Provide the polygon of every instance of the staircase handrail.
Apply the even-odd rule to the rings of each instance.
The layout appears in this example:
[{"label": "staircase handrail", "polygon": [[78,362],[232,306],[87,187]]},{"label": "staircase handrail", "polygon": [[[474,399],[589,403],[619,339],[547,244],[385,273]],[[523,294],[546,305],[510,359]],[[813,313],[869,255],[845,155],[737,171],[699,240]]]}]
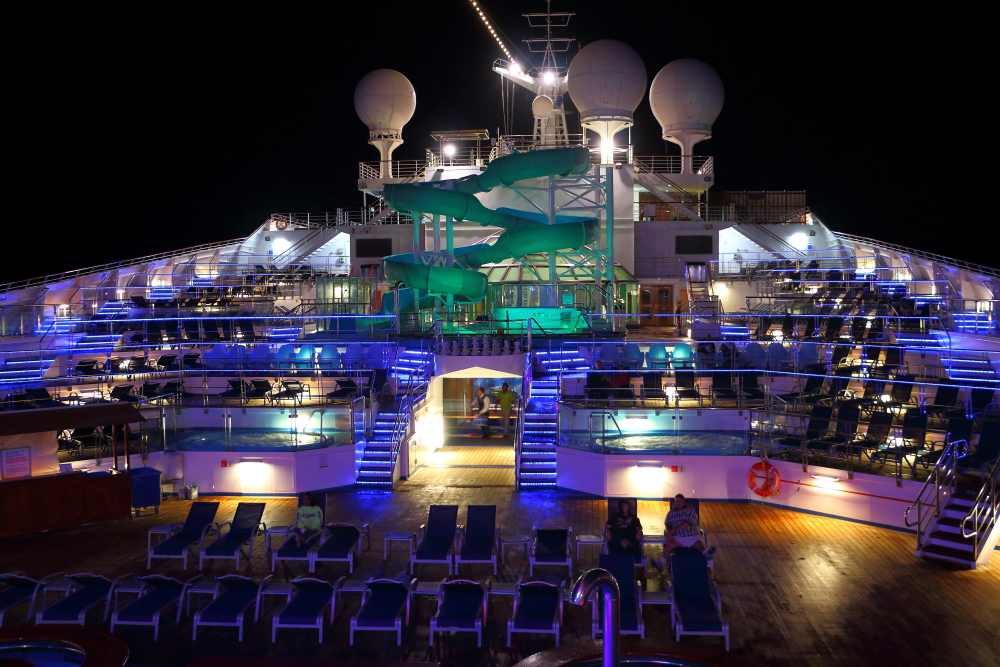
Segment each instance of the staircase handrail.
[{"label": "staircase handrail", "polygon": [[531,352],[529,351],[525,356],[522,387],[522,392],[518,402],[518,409],[515,433],[515,481],[517,483],[521,468],[522,447],[524,432],[524,426],[526,419],[526,411],[531,397],[532,371]]},{"label": "staircase handrail", "polygon": [[860,236],[838,232],[830,230],[837,239],[861,243],[886,250],[904,253],[912,257],[938,262],[958,268],[994,278],[1000,278],[1000,269],[985,266],[916,249]]},{"label": "staircase handrail", "polygon": [[[994,461],[988,473],[984,483],[973,503],[972,510],[961,522],[961,533],[963,538],[973,539],[973,554],[978,557],[981,545],[990,532],[997,520],[1000,509],[1000,499],[997,494],[997,480],[1000,473],[1000,459]],[[973,530],[971,532],[966,529],[967,524],[971,521]]]},{"label": "staircase handrail", "polygon": [[[915,500],[906,510],[904,514],[904,524],[908,527],[916,527],[918,548],[922,546],[924,534],[927,527],[924,522],[940,514],[942,501],[954,493],[958,470],[957,459],[964,455],[968,448],[968,441],[963,439],[951,442],[947,445],[919,491]],[[934,507],[934,511],[925,515],[923,509],[925,505]],[[910,514],[915,508],[917,512],[916,521],[910,521]],[[924,497],[933,492],[933,503]]]}]

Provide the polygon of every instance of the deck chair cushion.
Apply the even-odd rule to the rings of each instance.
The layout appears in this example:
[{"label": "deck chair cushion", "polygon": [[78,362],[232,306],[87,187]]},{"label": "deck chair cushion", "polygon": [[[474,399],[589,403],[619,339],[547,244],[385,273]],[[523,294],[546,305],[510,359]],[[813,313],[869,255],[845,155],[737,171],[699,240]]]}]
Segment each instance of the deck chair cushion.
[{"label": "deck chair cushion", "polygon": [[278,558],[294,558],[298,557],[305,558],[312,547],[321,534],[317,532],[304,541],[301,547],[297,546],[294,538],[287,539],[277,550]]},{"label": "deck chair cushion", "polygon": [[82,611],[106,598],[111,588],[111,582],[99,577],[68,577],[72,580],[83,585],[83,588],[79,589],[68,596],[60,600],[43,612],[42,619],[49,621],[57,621],[61,620],[70,621],[76,620]]},{"label": "deck chair cushion", "polygon": [[0,592],[0,611],[8,609],[26,600],[30,599],[36,589],[38,583],[30,578],[13,575],[7,575],[0,578],[0,582],[9,587]]},{"label": "deck chair cushion", "polygon": [[250,539],[251,533],[248,531],[242,531],[232,530],[213,542],[205,549],[205,553],[210,556],[228,555],[232,554]]},{"label": "deck chair cushion", "polygon": [[234,623],[239,615],[252,603],[256,601],[259,586],[251,581],[238,583],[226,584],[227,588],[221,595],[206,606],[201,612],[200,618],[203,623]]},{"label": "deck chair cushion", "polygon": [[540,529],[536,531],[535,549],[535,553],[534,557],[536,561],[545,562],[561,562],[566,561],[568,544],[568,531],[564,529]]},{"label": "deck chair cushion", "polygon": [[304,625],[315,623],[320,615],[331,602],[333,595],[333,586],[320,582],[293,582],[298,590],[298,592],[279,614],[278,619],[279,624]]},{"label": "deck chair cushion", "polygon": [[445,584],[442,603],[437,616],[437,625],[439,629],[448,628],[474,628],[483,604],[483,587],[477,584],[455,583],[453,584]]},{"label": "deck chair cushion", "polygon": [[179,600],[184,586],[178,582],[173,582],[174,585],[158,584],[156,588],[119,611],[117,615],[118,621],[136,623],[152,623],[154,615],[169,605]]},{"label": "deck chair cushion", "polygon": [[558,588],[546,585],[538,585],[527,584],[518,587],[518,594],[521,600],[513,620],[513,627],[517,629],[552,629],[553,621],[558,610],[560,593]]},{"label": "deck chair cushion", "polygon": [[671,572],[674,585],[674,600],[685,630],[699,632],[722,632],[722,621],[709,587],[709,583],[706,557],[696,549],[685,547],[678,547],[671,553]]},{"label": "deck chair cushion", "polygon": [[436,558],[445,559],[451,549],[453,542],[453,538],[433,537],[426,537],[417,547],[415,554],[416,558]]},{"label": "deck chair cushion", "polygon": [[635,564],[632,556],[623,554],[600,554],[599,559],[599,567],[608,570],[619,583],[620,597],[620,627],[623,632],[639,632],[640,609],[636,592]]},{"label": "deck chair cushion", "polygon": [[494,537],[466,537],[462,545],[460,556],[464,559],[480,559],[487,560],[492,557],[495,545]]},{"label": "deck chair cushion", "polygon": [[317,555],[321,558],[346,558],[350,552],[355,546],[360,539],[360,531],[354,526],[328,526],[327,531],[330,536],[320,547]]},{"label": "deck chair cushion", "polygon": [[406,605],[408,590],[403,584],[384,582],[371,582],[367,585],[372,592],[357,615],[357,623],[362,626],[393,628],[397,617]]},{"label": "deck chair cushion", "polygon": [[153,547],[152,552],[154,556],[178,556],[183,555],[185,551],[189,546],[200,539],[200,530],[199,533],[190,533],[182,532],[167,538],[167,539]]}]

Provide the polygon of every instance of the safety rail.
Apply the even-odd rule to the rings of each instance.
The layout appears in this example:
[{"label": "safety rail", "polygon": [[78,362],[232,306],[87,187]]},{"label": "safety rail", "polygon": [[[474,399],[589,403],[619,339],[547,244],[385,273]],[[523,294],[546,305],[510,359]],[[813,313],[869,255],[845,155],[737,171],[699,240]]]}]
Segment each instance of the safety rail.
[{"label": "safety rail", "polygon": [[[988,536],[1000,517],[1000,497],[998,497],[998,476],[1000,476],[1000,458],[992,463],[992,465],[986,474],[983,485],[973,503],[971,512],[962,520],[961,527],[962,536],[967,539],[973,539],[973,554],[978,557],[983,543]],[[971,530],[967,529],[968,522],[972,522]]]},{"label": "safety rail", "polygon": [[[916,527],[918,549],[922,548],[924,537],[933,519],[939,515],[947,499],[955,493],[958,474],[958,465],[957,460],[967,452],[968,442],[964,439],[949,443],[928,476],[920,490],[915,501],[904,512],[904,522],[907,527]],[[916,508],[916,519],[911,521],[910,514]],[[932,511],[925,511],[924,507],[933,508]]]},{"label": "safety rail", "polygon": [[523,440],[527,409],[531,398],[531,388],[533,376],[532,371],[532,354],[526,354],[522,377],[522,392],[519,398],[515,435],[515,476],[516,480],[520,476]]},{"label": "safety rail", "polygon": [[884,250],[901,253],[909,256],[940,263],[992,278],[1000,278],[1000,269],[995,268],[944,256],[900,245],[885,242],[865,237],[833,231],[833,236],[842,241],[848,241]]},{"label": "safety rail", "polygon": [[450,146],[440,149],[425,149],[427,166],[430,169],[449,167],[484,167],[491,159],[492,146],[480,147],[471,147],[467,146],[461,147]]},{"label": "safety rail", "polygon": [[[387,162],[388,179],[400,179],[404,182],[409,182],[423,178],[427,167],[427,160],[395,160]],[[359,162],[359,180],[382,180],[381,169],[384,163],[377,161],[372,162]]]},{"label": "safety rail", "polygon": [[124,260],[27,279],[0,284],[0,294],[23,289],[50,284],[59,283],[78,277],[110,271],[125,267],[125,268],[145,263],[150,263],[196,253],[217,249],[244,242],[247,237],[242,237],[223,241],[210,243]]},{"label": "safety rail", "polygon": [[740,207],[733,205],[734,211],[734,220],[737,224],[766,223],[776,224],[789,223],[805,223],[810,212],[809,207],[779,206],[757,207]]},{"label": "safety rail", "polygon": [[[271,221],[275,228],[280,230],[292,228],[299,229],[319,230],[340,226],[355,226],[387,224],[405,224],[410,222],[410,217],[394,211],[383,213],[385,207],[373,207],[362,207],[340,208],[333,211],[325,212],[281,213],[272,214]],[[269,257],[267,263],[272,263],[273,258]]]},{"label": "safety rail", "polygon": [[491,159],[514,153],[518,153],[549,148],[582,146],[586,145],[584,135],[579,133],[570,133],[565,135],[566,143],[546,143],[532,135],[503,135],[498,138],[497,143],[493,148]]},{"label": "safety rail", "polygon": [[637,172],[649,172],[665,174],[683,174],[685,160],[690,160],[693,173],[706,175],[714,173],[714,156],[669,156],[634,156],[633,160]]},{"label": "safety rail", "polygon": [[589,415],[588,419],[589,441],[590,446],[593,450],[595,440],[594,437],[594,417],[601,416],[601,452],[606,454],[606,448],[607,418],[610,418],[619,434],[620,439],[624,437],[623,433],[613,412],[609,410],[592,410]]},{"label": "safety rail", "polygon": [[[411,381],[407,383],[406,392],[401,401],[397,398],[399,402],[397,410],[392,433],[389,441],[392,447],[390,457],[391,466],[394,471],[400,450],[408,432],[414,407],[426,395],[431,374],[431,364],[420,369],[415,382],[411,376]],[[424,351],[422,344],[420,350]]]}]

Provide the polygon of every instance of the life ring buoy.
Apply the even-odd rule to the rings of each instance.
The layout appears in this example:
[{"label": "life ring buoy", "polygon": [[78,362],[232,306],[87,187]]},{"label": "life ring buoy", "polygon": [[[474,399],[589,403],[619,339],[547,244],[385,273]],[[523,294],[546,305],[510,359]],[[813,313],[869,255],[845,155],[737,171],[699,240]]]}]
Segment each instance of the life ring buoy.
[{"label": "life ring buoy", "polygon": [[748,472],[747,480],[748,486],[756,495],[763,497],[769,497],[778,494],[780,490],[781,480],[780,473],[778,469],[769,463],[763,462],[758,462],[752,466]]},{"label": "life ring buoy", "polygon": [[275,226],[278,231],[282,231],[286,230],[289,226],[289,221],[285,218],[281,218],[276,221]]}]

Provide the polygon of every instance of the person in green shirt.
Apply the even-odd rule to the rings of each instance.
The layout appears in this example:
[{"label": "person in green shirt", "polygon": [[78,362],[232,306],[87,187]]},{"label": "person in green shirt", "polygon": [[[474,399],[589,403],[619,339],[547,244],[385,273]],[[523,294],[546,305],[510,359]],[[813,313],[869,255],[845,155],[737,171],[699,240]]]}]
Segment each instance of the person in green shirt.
[{"label": "person in green shirt", "polygon": [[297,547],[302,547],[306,540],[320,530],[323,525],[323,511],[319,506],[318,502],[312,493],[306,492],[303,497],[303,502],[297,511],[295,528],[293,532]]},{"label": "person in green shirt", "polygon": [[506,437],[510,435],[510,418],[514,404],[517,400],[517,394],[509,386],[505,381],[497,395],[497,397],[500,407],[501,418],[503,426],[503,436]]}]

